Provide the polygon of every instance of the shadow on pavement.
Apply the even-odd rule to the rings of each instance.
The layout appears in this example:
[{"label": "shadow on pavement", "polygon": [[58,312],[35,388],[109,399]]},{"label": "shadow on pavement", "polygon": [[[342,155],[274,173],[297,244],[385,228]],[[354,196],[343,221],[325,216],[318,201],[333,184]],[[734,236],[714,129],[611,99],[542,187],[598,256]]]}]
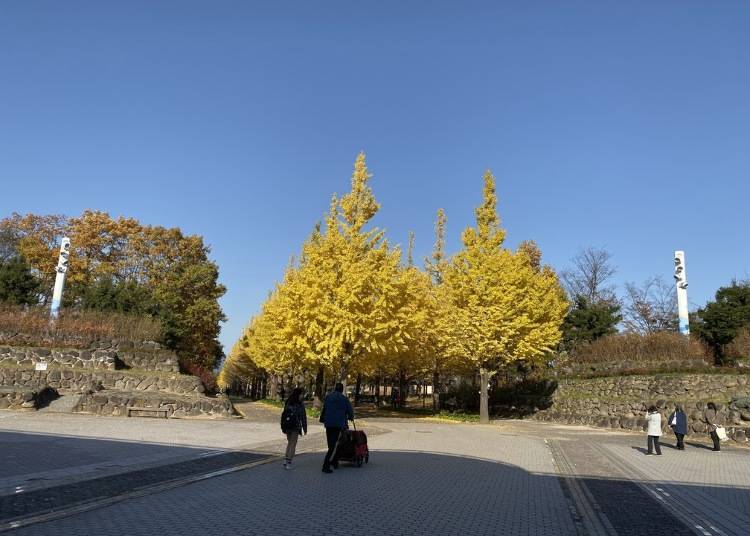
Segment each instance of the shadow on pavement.
[{"label": "shadow on pavement", "polygon": [[[292,472],[282,469],[279,457],[269,463],[120,502],[116,504],[12,531],[17,535],[96,534],[100,536],[127,534],[153,536],[156,529],[160,536],[201,534],[224,535],[373,534],[438,534],[579,535],[583,507],[569,494],[572,479],[587,489],[609,526],[621,536],[650,534],[655,526],[663,527],[676,536],[694,534],[665,501],[659,500],[634,481],[591,477],[565,477],[555,474],[531,472],[517,466],[480,457],[416,451],[374,450],[369,464],[359,468],[343,462],[331,476],[321,472],[322,453],[297,455]],[[85,501],[95,502],[191,475],[198,475],[268,457],[268,453],[229,450],[218,455],[199,457],[183,462],[0,497],[0,510],[3,521],[64,508]],[[75,468],[76,452],[94,459],[97,449],[101,458],[113,460],[155,451],[170,451],[178,456],[197,449],[133,442],[45,436],[29,439],[28,434],[4,433],[0,433],[1,450],[26,456],[16,474],[23,474],[23,467],[35,469],[33,458],[38,457],[46,466]],[[703,494],[708,487],[670,481],[669,488],[673,497]],[[721,489],[727,504],[750,504],[750,488]],[[15,463],[4,456],[2,470],[10,468]],[[288,517],[290,504],[294,504],[295,516]],[[725,529],[726,534],[742,534]]]}]

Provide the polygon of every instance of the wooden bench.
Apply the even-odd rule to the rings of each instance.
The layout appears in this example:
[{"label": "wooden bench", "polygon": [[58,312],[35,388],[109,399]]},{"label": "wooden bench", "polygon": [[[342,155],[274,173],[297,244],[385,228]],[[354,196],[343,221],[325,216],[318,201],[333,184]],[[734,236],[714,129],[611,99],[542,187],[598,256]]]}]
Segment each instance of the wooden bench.
[{"label": "wooden bench", "polygon": [[127,409],[127,417],[131,417],[133,412],[138,412],[141,416],[144,413],[150,413],[155,414],[154,416],[158,418],[163,414],[163,418],[168,418],[168,414],[169,408],[138,407],[128,406]]}]

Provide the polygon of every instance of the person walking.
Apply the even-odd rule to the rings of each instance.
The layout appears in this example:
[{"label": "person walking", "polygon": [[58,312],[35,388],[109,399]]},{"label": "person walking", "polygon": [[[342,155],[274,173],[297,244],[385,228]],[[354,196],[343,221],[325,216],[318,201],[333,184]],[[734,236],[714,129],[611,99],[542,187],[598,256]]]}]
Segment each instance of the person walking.
[{"label": "person walking", "polygon": [[392,388],[391,393],[391,399],[392,409],[395,410],[397,409],[399,402],[399,390],[396,388]]},{"label": "person walking", "polygon": [[288,442],[286,449],[283,467],[288,470],[292,469],[292,461],[295,454],[297,442],[299,437],[302,433],[307,434],[307,423],[306,412],[304,404],[304,391],[300,388],[295,388],[289,398],[286,400],[285,405],[281,418],[281,424],[282,432],[286,434]]},{"label": "person walking", "polygon": [[721,451],[720,440],[716,430],[718,426],[717,408],[713,402],[709,402],[705,411],[704,412],[702,421],[707,425],[710,436],[713,442],[713,452],[719,452]]},{"label": "person walking", "polygon": [[354,417],[353,409],[349,400],[343,393],[344,388],[342,382],[335,385],[334,391],[326,396],[320,417],[320,421],[325,426],[328,449],[324,459],[322,471],[325,473],[333,473],[331,467],[338,469],[338,462],[336,456],[336,446],[342,431],[348,428],[347,420],[353,421]]},{"label": "person walking", "polygon": [[647,442],[647,455],[653,455],[653,450],[655,449],[657,456],[662,454],[660,449],[659,440],[662,432],[661,425],[661,415],[655,406],[651,405],[648,409],[648,412],[646,418],[648,423],[647,432],[648,437]]},{"label": "person walking", "polygon": [[687,432],[687,417],[681,404],[676,404],[675,409],[669,417],[668,422],[669,426],[672,428],[677,440],[676,448],[679,450],[684,450],[684,437]]}]

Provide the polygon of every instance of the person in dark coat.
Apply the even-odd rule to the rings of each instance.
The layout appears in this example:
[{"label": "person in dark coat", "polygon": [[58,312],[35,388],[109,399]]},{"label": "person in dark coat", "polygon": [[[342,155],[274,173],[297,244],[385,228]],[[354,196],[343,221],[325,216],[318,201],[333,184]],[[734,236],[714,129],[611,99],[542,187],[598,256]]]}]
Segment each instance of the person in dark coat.
[{"label": "person in dark coat", "polygon": [[[284,412],[282,414],[282,432],[286,434],[288,441],[287,447],[285,452],[284,465],[284,469],[292,469],[292,460],[295,454],[297,441],[299,437],[302,433],[307,434],[307,421],[306,412],[304,404],[304,391],[300,388],[295,388],[285,404]],[[292,423],[284,423],[284,415],[290,415]]]},{"label": "person in dark coat", "polygon": [[713,451],[718,452],[721,450],[719,438],[716,429],[718,425],[717,420],[717,408],[713,402],[708,402],[707,408],[704,412],[702,421],[707,425],[710,436],[713,442]]},{"label": "person in dark coat", "polygon": [[677,440],[676,446],[678,450],[684,450],[684,437],[687,432],[687,417],[683,410],[682,405],[678,404],[668,419],[669,426],[672,428]]},{"label": "person in dark coat", "polygon": [[320,422],[325,425],[328,449],[324,459],[322,471],[325,473],[332,473],[331,467],[338,468],[338,461],[335,454],[336,446],[340,435],[343,430],[347,429],[349,420],[353,421],[354,417],[353,409],[349,400],[343,393],[344,388],[342,383],[337,383],[333,392],[326,396],[320,418]]}]

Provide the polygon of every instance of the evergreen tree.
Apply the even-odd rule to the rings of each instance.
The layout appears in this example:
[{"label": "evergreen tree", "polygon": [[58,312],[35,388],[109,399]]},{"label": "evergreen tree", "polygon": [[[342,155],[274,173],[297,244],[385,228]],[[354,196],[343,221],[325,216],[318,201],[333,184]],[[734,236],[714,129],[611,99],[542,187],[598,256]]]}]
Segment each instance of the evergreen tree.
[{"label": "evergreen tree", "polygon": [[82,309],[86,309],[102,311],[114,311],[126,313],[156,315],[158,311],[158,307],[153,301],[152,293],[147,287],[132,280],[116,281],[111,277],[105,277],[76,291]]},{"label": "evergreen tree", "polygon": [[19,305],[33,305],[39,303],[39,295],[41,291],[39,280],[33,274],[30,267],[26,262],[23,257],[18,256],[14,256],[0,262],[0,302],[6,302]]},{"label": "evergreen tree", "polygon": [[733,281],[731,285],[719,289],[715,295],[715,301],[707,303],[705,307],[698,310],[694,315],[691,324],[691,330],[702,338],[714,349],[717,359],[721,360],[724,356],[724,347],[732,342],[743,326],[750,325],[750,282],[741,282]]},{"label": "evergreen tree", "polygon": [[619,304],[606,301],[592,302],[584,296],[578,294],[573,305],[566,316],[562,326],[563,335],[562,342],[564,348],[570,351],[575,345],[585,342],[590,342],[606,335],[617,333],[616,325],[622,320]]}]

